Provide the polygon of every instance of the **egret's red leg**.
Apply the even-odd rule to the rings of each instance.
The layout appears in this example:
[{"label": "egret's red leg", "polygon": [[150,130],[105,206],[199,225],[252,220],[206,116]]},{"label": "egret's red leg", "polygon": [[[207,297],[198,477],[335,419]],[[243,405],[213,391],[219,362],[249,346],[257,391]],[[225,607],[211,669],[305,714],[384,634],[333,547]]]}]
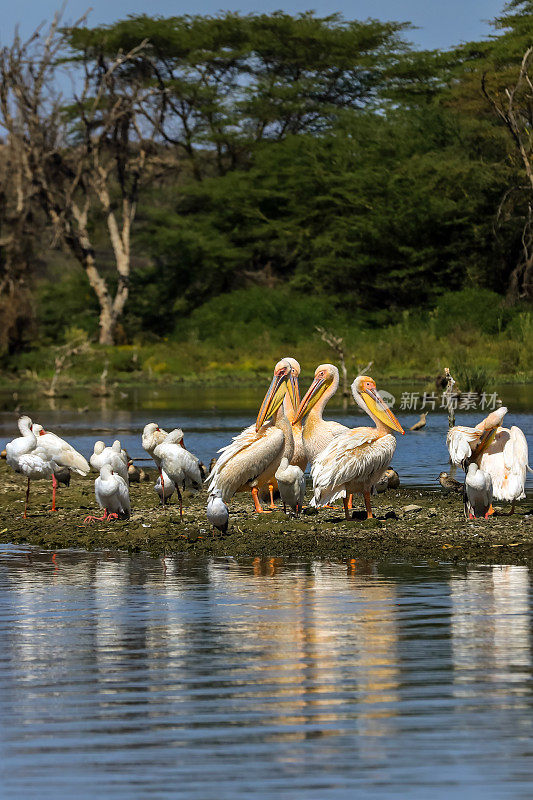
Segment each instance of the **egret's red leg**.
[{"label": "egret's red leg", "polygon": [[258,495],[258,491],[257,487],[253,487],[252,489],[252,493],[255,513],[272,513],[269,511],[267,511],[262,508],[259,502]]},{"label": "egret's red leg", "polygon": [[[107,509],[104,509],[104,513],[102,517],[93,516],[91,515],[87,516],[84,520],[84,524],[86,524],[90,522],[99,521],[106,521],[108,518]],[[116,519],[117,515],[113,515],[115,516]]]},{"label": "egret's red leg", "polygon": [[56,495],[57,480],[56,479],[55,474],[53,474],[52,477],[53,490],[52,503],[51,511],[55,511],[56,509],[55,501]]}]

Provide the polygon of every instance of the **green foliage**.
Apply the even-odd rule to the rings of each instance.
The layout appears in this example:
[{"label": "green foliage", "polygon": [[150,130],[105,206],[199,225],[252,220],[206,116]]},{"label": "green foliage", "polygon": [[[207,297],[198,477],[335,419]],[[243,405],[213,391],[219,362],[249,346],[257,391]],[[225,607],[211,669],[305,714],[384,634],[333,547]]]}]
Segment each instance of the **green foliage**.
[{"label": "green foliage", "polygon": [[498,333],[506,327],[511,317],[511,310],[504,306],[501,296],[487,289],[468,288],[458,292],[446,292],[438,301],[435,313],[435,328],[437,335],[446,335],[459,328],[478,330],[488,334]]},{"label": "green foliage", "polygon": [[346,322],[342,315],[335,313],[335,298],[297,294],[281,286],[277,288],[253,287],[218,296],[195,310],[185,322],[178,323],[174,336],[180,340],[185,336],[194,341],[224,342],[224,346],[242,349],[245,343],[266,335],[271,343],[293,345],[313,334],[316,326],[334,318],[336,327],[342,327]]},{"label": "green foliage", "polygon": [[92,337],[96,336],[98,328],[98,305],[94,294],[91,289],[86,275],[80,270],[73,270],[60,279],[56,278],[53,282],[43,282],[38,286],[36,296],[37,304],[37,316],[40,333],[39,338],[41,342],[50,342],[61,343],[72,326],[84,330]]}]

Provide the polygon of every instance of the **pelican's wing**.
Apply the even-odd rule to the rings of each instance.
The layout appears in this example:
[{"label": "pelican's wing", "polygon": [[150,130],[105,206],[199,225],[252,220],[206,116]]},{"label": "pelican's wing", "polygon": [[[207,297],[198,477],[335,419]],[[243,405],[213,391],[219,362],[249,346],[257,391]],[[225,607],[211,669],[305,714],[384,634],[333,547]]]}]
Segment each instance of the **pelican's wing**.
[{"label": "pelican's wing", "polygon": [[469,458],[482,435],[484,431],[464,426],[455,426],[448,432],[446,441],[452,465],[461,466],[465,458]]},{"label": "pelican's wing", "polygon": [[512,426],[510,429],[510,438],[509,442],[513,444],[513,465],[515,469],[524,470],[528,467],[528,446],[526,438],[522,430],[516,426]]},{"label": "pelican's wing", "polygon": [[395,437],[391,435],[376,437],[376,430],[361,428],[336,436],[333,441],[316,457],[311,472],[316,503],[330,502],[344,495],[344,486],[354,481],[364,480],[374,474],[378,474],[388,466],[396,445]]},{"label": "pelican's wing", "polygon": [[255,426],[251,426],[243,431],[227,446],[219,451],[223,454],[217,461],[206,481],[210,492],[215,486],[222,491],[222,498],[226,503],[237,490],[263,473],[281,452],[285,441],[283,432],[278,427],[265,425],[256,433]]}]

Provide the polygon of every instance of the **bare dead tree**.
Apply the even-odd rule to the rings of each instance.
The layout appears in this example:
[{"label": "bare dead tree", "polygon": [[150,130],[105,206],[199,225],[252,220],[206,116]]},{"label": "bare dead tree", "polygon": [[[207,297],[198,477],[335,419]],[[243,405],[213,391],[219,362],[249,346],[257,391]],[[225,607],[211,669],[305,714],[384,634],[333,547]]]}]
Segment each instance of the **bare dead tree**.
[{"label": "bare dead tree", "polygon": [[90,344],[85,335],[80,334],[64,345],[56,348],[54,360],[54,373],[51,380],[50,385],[43,393],[48,397],[53,398],[57,395],[58,383],[63,372],[69,369],[72,364],[72,359],[77,356],[86,355],[90,352]]},{"label": "bare dead tree", "polygon": [[[526,211],[521,240],[521,255],[517,265],[511,274],[508,291],[511,298],[533,298],[533,84],[529,75],[529,70],[533,47],[529,47],[524,54],[515,86],[505,88],[503,93],[489,91],[485,74],[482,78],[482,91],[494,111],[506,127],[514,143],[526,176]],[[506,192],[505,201],[509,200],[513,193]],[[502,214],[500,208],[498,214]]]},{"label": "bare dead tree", "polygon": [[[112,58],[89,49],[77,57],[76,64],[80,72],[80,88],[69,104],[54,92],[55,77],[67,45],[68,32],[59,29],[59,12],[43,38],[38,31],[25,43],[16,35],[13,45],[0,50],[0,121],[18,153],[23,174],[30,179],[35,192],[53,228],[55,240],[65,243],[85,271],[100,305],[100,344],[112,344],[117,323],[123,312],[128,296],[131,271],[131,233],[142,183],[149,175],[159,128],[158,90],[151,88],[145,72],[150,63],[146,41],[127,52],[118,52]],[[104,216],[115,263],[117,284],[113,295],[109,279],[97,263],[91,233],[91,214],[96,211]],[[144,112],[144,105],[151,105],[149,117]]]}]

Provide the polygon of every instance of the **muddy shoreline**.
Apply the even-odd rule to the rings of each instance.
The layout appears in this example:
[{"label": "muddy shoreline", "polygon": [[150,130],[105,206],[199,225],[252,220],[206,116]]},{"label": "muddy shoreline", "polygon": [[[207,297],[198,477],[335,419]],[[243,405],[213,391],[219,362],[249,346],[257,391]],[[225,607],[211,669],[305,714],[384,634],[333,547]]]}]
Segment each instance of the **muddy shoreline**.
[{"label": "muddy shoreline", "polygon": [[213,534],[205,517],[206,494],[185,494],[184,517],[180,522],[179,509],[173,496],[171,506],[159,507],[152,480],[131,485],[132,517],[126,522],[84,524],[85,515],[98,513],[94,498],[94,475],[84,478],[72,476],[70,488],[58,489],[57,511],[50,514],[51,484],[42,481],[32,483],[28,519],[22,519],[26,481],[11,471],[3,460],[0,464],[0,542],[33,545],[46,549],[123,550],[133,552],[144,551],[156,556],[185,553],[212,556],[339,560],[368,559],[383,561],[418,561],[422,560],[519,564],[533,562],[533,495],[520,502],[513,516],[506,516],[507,506],[489,520],[465,521],[461,498],[456,495],[445,496],[440,489],[399,488],[374,498],[375,520],[363,520],[357,507],[352,521],[345,521],[341,506],[338,510],[325,509],[316,514],[307,512],[298,520],[278,510],[264,516],[252,515],[250,498],[240,495],[231,503],[230,527],[227,534]]}]

